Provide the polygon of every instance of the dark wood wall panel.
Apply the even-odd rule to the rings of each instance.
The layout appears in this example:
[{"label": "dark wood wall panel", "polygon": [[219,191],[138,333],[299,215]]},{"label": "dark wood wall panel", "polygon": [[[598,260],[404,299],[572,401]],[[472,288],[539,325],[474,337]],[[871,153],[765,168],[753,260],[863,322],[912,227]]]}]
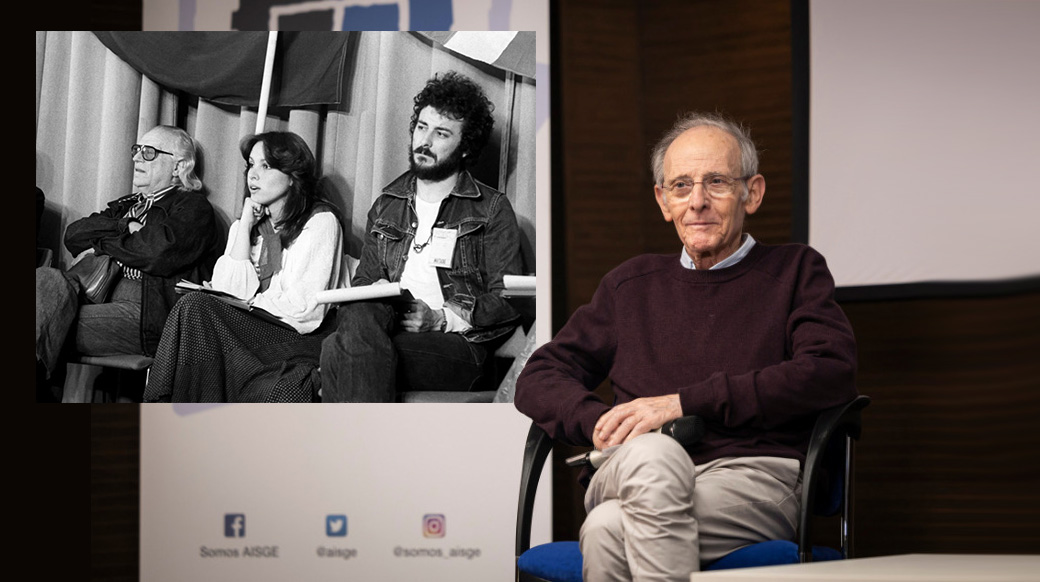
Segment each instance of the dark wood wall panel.
[{"label": "dark wood wall panel", "polygon": [[638,78],[641,69],[636,5],[629,0],[584,0],[561,3],[559,13],[560,22],[561,110],[559,117],[564,136],[562,159],[565,191],[576,193],[564,201],[567,225],[564,241],[570,307],[589,298],[604,273],[602,265],[619,263],[642,245],[644,230],[638,222],[631,219],[653,197],[646,178],[640,109],[640,100],[644,92]]},{"label": "dark wood wall panel", "polygon": [[139,498],[140,410],[137,404],[110,404],[90,406],[90,515],[91,579],[112,581],[137,580],[139,561],[138,537],[139,531]]},{"label": "dark wood wall panel", "polygon": [[858,378],[860,390],[875,400],[864,412],[864,436],[858,450],[857,531],[861,556],[911,552],[1034,553],[1040,546],[1040,432],[1037,427],[1040,416],[1040,324],[1040,293],[1008,297],[856,303],[843,305],[858,335],[860,367]]},{"label": "dark wood wall panel", "polygon": [[791,134],[790,19],[786,2],[753,2],[599,1],[563,1],[557,6],[560,19],[561,114],[566,224],[564,237],[569,311],[588,301],[602,275],[621,262],[641,252],[677,252],[679,243],[672,226],[664,222],[654,198],[649,156],[652,146],[682,112],[693,110],[722,111],[749,126],[762,155],[761,171],[767,176],[766,204],[747,223],[757,238],[765,242],[786,242],[791,238],[790,201]]},{"label": "dark wood wall panel", "polygon": [[[760,241],[773,243],[791,240],[791,150],[792,146],[790,13],[787,2],[765,2],[758,0],[741,0],[732,2],[652,0],[639,2],[644,90],[645,148],[647,152],[683,111],[720,111],[749,127],[761,155],[760,171],[766,178],[767,187],[764,203],[756,214],[748,218],[747,229]],[[646,219],[647,246],[639,252],[677,252],[680,243],[670,224],[665,228],[656,206]]]},{"label": "dark wood wall panel", "polygon": [[[562,125],[563,146],[558,158],[562,160],[564,191],[575,193],[563,200],[566,227],[561,239],[554,240],[554,260],[565,260],[568,314],[591,297],[604,273],[643,248],[646,230],[637,218],[653,201],[642,136],[641,97],[645,94],[638,78],[641,70],[637,5],[629,0],[582,0],[558,4],[560,35],[559,50],[561,112],[553,121]],[[584,518],[583,492],[575,483],[576,473],[561,463],[573,450],[562,446],[554,453],[554,536],[559,539],[576,539],[578,527]]]}]

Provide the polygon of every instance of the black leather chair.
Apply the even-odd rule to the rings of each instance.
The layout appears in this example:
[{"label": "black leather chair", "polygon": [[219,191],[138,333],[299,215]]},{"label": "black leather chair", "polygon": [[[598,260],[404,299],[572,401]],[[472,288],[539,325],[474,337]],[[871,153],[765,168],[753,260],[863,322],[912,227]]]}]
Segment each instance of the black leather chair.
[{"label": "black leather chair", "polygon": [[[854,443],[861,435],[861,412],[870,402],[870,398],[862,395],[847,404],[821,412],[815,423],[802,473],[802,502],[797,542],[778,540],[763,542],[739,549],[706,566],[704,570],[714,570],[849,558],[853,556],[852,500]],[[544,463],[552,447],[552,439],[541,429],[532,423],[525,447],[518,504],[516,532],[516,580],[521,581],[560,582],[580,582],[582,561],[577,541],[553,542],[530,548],[531,525],[535,494]],[[812,545],[813,515],[830,516],[840,515],[840,550]]]}]

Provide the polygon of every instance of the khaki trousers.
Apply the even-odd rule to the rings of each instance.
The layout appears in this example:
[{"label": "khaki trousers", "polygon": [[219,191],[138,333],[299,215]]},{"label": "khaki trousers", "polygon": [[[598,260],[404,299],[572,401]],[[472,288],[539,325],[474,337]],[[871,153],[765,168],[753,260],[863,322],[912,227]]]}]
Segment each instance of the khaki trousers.
[{"label": "khaki trousers", "polygon": [[580,531],[584,581],[688,581],[690,573],[736,549],[759,542],[780,539],[795,540],[801,484],[798,460],[772,457],[723,458],[695,467],[685,450],[671,437],[649,432],[622,445],[594,474],[584,500],[588,515]]}]

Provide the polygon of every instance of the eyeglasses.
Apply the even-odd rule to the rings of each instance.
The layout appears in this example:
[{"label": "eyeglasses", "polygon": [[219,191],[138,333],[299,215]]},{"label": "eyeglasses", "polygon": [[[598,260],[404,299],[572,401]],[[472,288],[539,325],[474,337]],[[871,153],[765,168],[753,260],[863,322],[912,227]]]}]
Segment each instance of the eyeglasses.
[{"label": "eyeglasses", "polygon": [[710,197],[717,199],[724,199],[734,195],[737,183],[748,179],[752,176],[732,178],[722,174],[706,174],[701,181],[694,181],[688,178],[678,178],[670,185],[662,187],[679,202],[685,200],[691,195],[696,184],[702,184],[705,191]]},{"label": "eyeglasses", "polygon": [[137,155],[140,152],[144,161],[153,161],[157,156],[157,154],[165,154],[173,156],[175,154],[147,145],[143,145],[135,144],[131,146],[131,151],[132,157]]}]

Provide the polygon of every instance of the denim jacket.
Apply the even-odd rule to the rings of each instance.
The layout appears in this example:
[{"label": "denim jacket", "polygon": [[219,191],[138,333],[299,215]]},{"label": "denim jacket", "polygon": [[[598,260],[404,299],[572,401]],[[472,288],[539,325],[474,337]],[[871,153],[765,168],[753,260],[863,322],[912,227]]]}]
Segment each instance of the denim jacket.
[{"label": "denim jacket", "polygon": [[[458,231],[451,267],[437,269],[445,305],[473,326],[462,335],[471,342],[485,342],[500,338],[513,331],[520,315],[502,296],[504,274],[521,274],[522,263],[518,227],[512,206],[504,194],[475,180],[467,171],[462,171],[454,189],[441,205],[435,226]],[[363,252],[351,285],[367,285],[383,279],[393,282],[400,280],[415,233],[418,217],[415,209],[416,179],[409,171],[388,184],[369,212]]]}]

